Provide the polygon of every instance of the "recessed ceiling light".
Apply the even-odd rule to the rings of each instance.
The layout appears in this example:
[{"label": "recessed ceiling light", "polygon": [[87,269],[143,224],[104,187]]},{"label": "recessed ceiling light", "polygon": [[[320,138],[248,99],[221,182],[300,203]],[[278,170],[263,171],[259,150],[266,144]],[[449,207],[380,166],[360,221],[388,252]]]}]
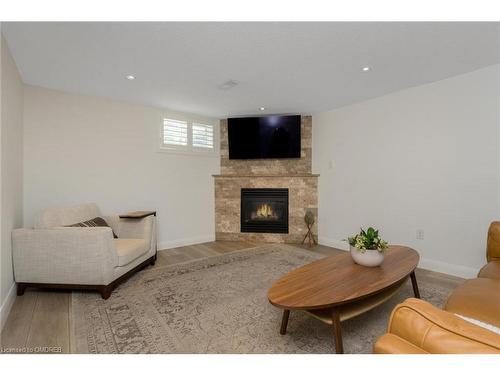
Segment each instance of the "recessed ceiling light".
[{"label": "recessed ceiling light", "polygon": [[136,77],[133,75],[127,75],[126,78],[128,80],[134,80]]},{"label": "recessed ceiling light", "polygon": [[260,111],[264,111],[265,109],[265,107],[260,107],[259,109]]},{"label": "recessed ceiling light", "polygon": [[370,66],[366,66],[362,68],[362,71],[364,72],[368,72],[372,69],[371,68]]}]

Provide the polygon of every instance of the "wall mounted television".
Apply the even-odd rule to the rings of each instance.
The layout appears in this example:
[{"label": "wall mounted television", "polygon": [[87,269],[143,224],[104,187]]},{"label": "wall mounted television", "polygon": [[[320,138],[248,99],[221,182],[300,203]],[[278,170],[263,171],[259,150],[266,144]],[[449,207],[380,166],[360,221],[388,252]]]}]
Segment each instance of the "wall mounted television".
[{"label": "wall mounted television", "polygon": [[300,158],[301,154],[301,115],[274,116],[233,118],[228,118],[228,133],[229,159],[269,159],[292,158]]}]

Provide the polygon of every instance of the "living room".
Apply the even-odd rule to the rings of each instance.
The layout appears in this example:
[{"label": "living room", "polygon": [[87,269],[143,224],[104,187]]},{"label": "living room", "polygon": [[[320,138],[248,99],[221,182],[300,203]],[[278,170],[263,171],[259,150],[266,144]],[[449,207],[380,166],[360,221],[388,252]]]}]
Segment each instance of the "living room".
[{"label": "living room", "polygon": [[104,22],[19,22],[1,22],[1,291],[1,350],[3,354],[332,354],[342,354],[449,354],[500,354],[500,22]]}]

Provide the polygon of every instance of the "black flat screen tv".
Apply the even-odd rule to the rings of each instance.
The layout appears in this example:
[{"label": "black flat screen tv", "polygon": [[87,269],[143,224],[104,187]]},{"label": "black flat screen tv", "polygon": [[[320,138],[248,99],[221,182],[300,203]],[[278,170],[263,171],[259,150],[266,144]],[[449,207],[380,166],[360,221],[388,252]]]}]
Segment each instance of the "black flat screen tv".
[{"label": "black flat screen tv", "polygon": [[268,159],[291,158],[300,158],[301,154],[301,115],[293,115],[291,116],[276,116],[233,118],[228,118],[228,127],[229,159]]}]

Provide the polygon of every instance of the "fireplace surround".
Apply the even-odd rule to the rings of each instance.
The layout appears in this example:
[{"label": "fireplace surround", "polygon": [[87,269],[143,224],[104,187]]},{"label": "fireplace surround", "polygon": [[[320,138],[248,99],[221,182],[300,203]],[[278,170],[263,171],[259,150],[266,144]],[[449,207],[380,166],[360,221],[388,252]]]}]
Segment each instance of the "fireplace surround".
[{"label": "fireplace surround", "polygon": [[241,232],[260,233],[288,233],[288,189],[271,189],[267,188],[253,189],[243,188],[241,191],[241,209],[240,213],[241,221]]},{"label": "fireplace surround", "polygon": [[[215,239],[222,241],[246,241],[280,243],[293,243],[300,244],[308,231],[303,218],[307,211],[311,211],[317,219],[318,209],[317,189],[319,175],[312,173],[312,116],[301,116],[301,157],[297,159],[229,159],[228,142],[227,120],[220,120],[220,157],[221,163],[220,174],[214,176],[215,214]],[[242,229],[242,189],[288,189],[288,231],[258,231],[253,228],[247,231],[244,224]],[[274,219],[276,207],[260,207],[259,219],[254,215],[254,225],[256,220],[269,219]],[[317,221],[312,228],[313,234],[317,237]]]}]

